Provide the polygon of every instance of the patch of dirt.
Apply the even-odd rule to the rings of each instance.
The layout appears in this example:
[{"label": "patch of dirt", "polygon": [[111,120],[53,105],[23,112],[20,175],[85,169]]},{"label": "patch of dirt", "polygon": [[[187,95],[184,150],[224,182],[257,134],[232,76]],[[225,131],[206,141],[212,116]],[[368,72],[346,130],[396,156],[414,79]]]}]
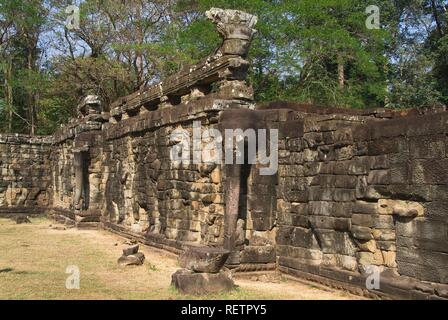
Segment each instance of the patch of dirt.
[{"label": "patch of dirt", "polygon": [[[360,299],[359,297],[340,291],[318,285],[290,280],[277,273],[271,272],[246,276],[235,275],[235,282],[240,288],[233,293],[203,297],[189,297],[181,295],[171,288],[171,275],[179,268],[176,254],[140,244],[140,252],[144,253],[146,258],[143,266],[134,266],[122,267],[117,264],[117,260],[122,254],[122,250],[131,244],[129,240],[104,230],[80,230],[64,227],[46,220],[24,225],[16,225],[11,222],[0,221],[0,251],[7,253],[0,258],[0,286],[6,289],[4,294],[0,292],[0,299],[18,298],[23,299],[184,299],[222,299],[226,300],[247,299],[321,300]],[[69,265],[78,265],[81,272],[81,290],[68,292],[65,288],[65,268]],[[26,257],[18,261],[17,257]]]},{"label": "patch of dirt", "polygon": [[272,272],[271,274],[262,274],[250,277],[244,277],[244,276],[237,280],[238,284],[247,289],[263,292],[268,292],[277,299],[286,300],[363,300],[363,297],[356,296],[344,291],[334,289],[310,282],[302,280],[298,281],[286,278],[286,277],[276,272]]}]

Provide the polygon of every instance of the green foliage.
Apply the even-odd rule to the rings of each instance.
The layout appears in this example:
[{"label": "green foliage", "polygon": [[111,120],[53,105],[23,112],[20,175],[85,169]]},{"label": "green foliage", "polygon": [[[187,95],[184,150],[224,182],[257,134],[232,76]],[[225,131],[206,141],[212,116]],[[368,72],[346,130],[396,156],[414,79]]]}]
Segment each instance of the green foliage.
[{"label": "green foliage", "polygon": [[[365,25],[366,16],[363,12],[367,6],[363,1],[344,0],[338,1],[319,0],[315,1],[306,0],[304,1],[287,1],[288,21],[282,24],[284,34],[288,35],[284,43],[286,48],[283,58],[284,65],[289,65],[290,60],[295,67],[292,76],[299,80],[288,90],[293,98],[326,105],[330,104],[342,106],[363,107],[381,106],[386,93],[384,69],[387,62],[384,56],[387,38],[385,32],[381,30],[368,30]],[[337,69],[339,63],[343,64],[344,72],[344,87],[340,88]],[[297,96],[292,91],[301,91]]]},{"label": "green foliage", "polygon": [[172,74],[185,66],[195,63],[209,54],[218,47],[220,40],[219,35],[216,33],[215,28],[211,22],[203,18],[191,22],[186,28],[185,21],[177,20],[167,26],[160,42],[158,42],[152,45],[153,52],[159,57],[158,64],[163,76]]},{"label": "green foliage", "polygon": [[[250,57],[253,67],[250,77],[254,85],[258,101],[266,101],[284,99],[331,105],[359,107],[370,106],[382,106],[386,95],[386,66],[388,62],[385,53],[388,38],[386,30],[367,30],[365,23],[366,18],[365,9],[368,5],[368,1],[348,0],[324,0],[244,1],[198,0],[193,7],[191,0],[186,2],[195,10],[203,12],[211,7],[241,9],[255,14],[260,18],[257,27],[259,32],[251,48]],[[337,69],[338,59],[342,59],[345,73],[345,88],[339,88]],[[193,33],[184,32],[191,40],[210,27],[199,29],[196,25]],[[201,42],[208,43],[208,38],[200,38]]]},{"label": "green foliage", "polygon": [[52,94],[58,97],[66,97],[76,106],[80,99],[86,95],[90,94],[97,95],[101,98],[106,107],[116,99],[132,91],[131,88],[126,88],[127,84],[132,82],[132,74],[119,62],[108,59],[104,55],[97,58],[88,57],[84,58],[69,59],[63,58],[55,63],[55,68],[58,72],[54,76],[60,84],[52,90]]},{"label": "green foliage", "polygon": [[[448,105],[448,34],[443,36],[437,41],[437,45],[435,51],[435,55],[434,78],[434,87],[440,92],[441,96],[440,101],[447,105]],[[446,28],[446,32],[448,32],[448,28]]]},{"label": "green foliage", "polygon": [[[436,106],[448,103],[448,0],[378,0],[373,3],[380,8],[381,29],[369,30],[366,26],[368,0],[207,0],[147,1],[81,0],[81,29],[69,33],[64,27],[66,17],[65,8],[73,2],[66,0],[0,0],[0,131],[31,132],[49,134],[75,114],[75,107],[80,99],[87,94],[99,95],[107,108],[112,101],[141,87],[155,82],[213,53],[222,41],[214,26],[203,14],[212,7],[243,10],[259,16],[258,30],[248,56],[252,66],[248,77],[255,90],[257,102],[285,100],[323,105],[359,108],[376,107],[404,108]],[[9,64],[13,66],[11,73],[7,73]],[[6,95],[12,90],[12,99]]]},{"label": "green foliage", "polygon": [[416,106],[428,107],[441,105],[442,95],[437,89],[437,81],[432,73],[427,71],[432,69],[433,63],[433,58],[428,54],[426,55],[420,55],[407,61],[402,62],[393,68],[394,76],[390,83],[389,106],[397,108],[411,108]]},{"label": "green foliage", "polygon": [[389,85],[388,106],[397,108],[426,107],[439,106],[447,103],[448,91],[446,91],[446,72],[448,65],[446,57],[448,50],[444,52],[443,39],[448,31],[447,24],[447,17],[448,0],[408,0],[406,1],[397,1],[397,7],[400,14],[398,18],[400,25],[399,30],[396,34],[390,56],[393,60],[388,75]]},{"label": "green foliage", "polygon": [[72,115],[69,108],[67,108],[66,102],[62,99],[57,97],[55,98],[45,98],[40,101],[40,109],[39,116],[38,120],[40,124],[38,132],[39,135],[49,135],[53,133],[59,126],[61,124],[67,123]]}]

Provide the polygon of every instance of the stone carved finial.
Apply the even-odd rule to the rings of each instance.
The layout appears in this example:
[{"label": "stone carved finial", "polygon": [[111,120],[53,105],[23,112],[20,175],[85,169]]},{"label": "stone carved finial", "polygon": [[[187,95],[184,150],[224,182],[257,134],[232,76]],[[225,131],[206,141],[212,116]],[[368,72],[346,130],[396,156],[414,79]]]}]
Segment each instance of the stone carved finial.
[{"label": "stone carved finial", "polygon": [[213,8],[206,12],[206,16],[216,24],[217,24],[218,31],[224,39],[224,41],[220,49],[221,53],[227,55],[235,55],[246,56],[249,50],[249,47],[254,35],[256,34],[257,30],[253,29],[259,19],[254,15],[249,14],[245,12],[236,10],[225,10],[217,8]]},{"label": "stone carved finial", "polygon": [[102,111],[101,106],[101,102],[98,96],[92,95],[87,95],[78,106],[78,112],[80,116],[85,116],[93,114],[101,114]]}]

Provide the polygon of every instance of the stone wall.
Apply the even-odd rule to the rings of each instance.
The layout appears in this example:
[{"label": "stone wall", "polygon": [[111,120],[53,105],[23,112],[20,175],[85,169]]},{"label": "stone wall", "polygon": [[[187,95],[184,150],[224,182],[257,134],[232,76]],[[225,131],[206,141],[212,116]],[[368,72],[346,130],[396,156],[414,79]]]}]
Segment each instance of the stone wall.
[{"label": "stone wall", "polygon": [[49,190],[51,185],[49,177],[49,164],[48,157],[50,149],[51,137],[40,137],[32,138],[20,135],[1,135],[0,137],[0,214],[7,214],[13,211],[19,213],[38,213],[49,204]]},{"label": "stone wall", "polygon": [[[255,17],[238,11],[213,9],[207,14],[218,26],[224,41],[214,54],[155,85],[144,88],[113,103],[107,113],[95,96],[87,96],[78,107],[78,117],[49,137],[0,136],[1,163],[0,212],[47,211],[58,220],[83,228],[102,227],[150,245],[178,253],[190,246],[217,246],[232,251],[226,265],[239,271],[278,270],[293,275],[371,295],[411,298],[448,298],[448,151],[447,136],[448,113],[444,110],[408,110],[395,112],[386,110],[351,110],[285,103],[254,105],[252,88],[246,81],[249,64],[246,57],[256,21]],[[224,130],[230,128],[279,130],[279,166],[276,175],[262,177],[259,165],[214,164],[207,160],[197,163],[178,163],[169,156],[178,140],[171,135],[182,129],[185,135],[194,136],[196,122],[200,124],[199,135],[210,129]],[[381,271],[380,289],[366,290],[366,280],[374,265]],[[187,148],[192,156],[200,148],[192,143]]]},{"label": "stone wall", "polygon": [[[93,96],[87,97],[78,107],[79,117],[54,135],[54,147],[51,154],[52,181],[54,186],[51,197],[53,214],[60,219],[73,222],[79,227],[90,227],[100,223],[109,230],[137,235],[154,245],[166,247],[170,250],[181,250],[188,244],[222,245],[224,206],[223,173],[220,165],[205,162],[200,164],[173,163],[170,159],[170,151],[175,143],[171,138],[172,133],[181,129],[193,136],[193,125],[198,122],[200,134],[209,129],[217,129],[221,112],[227,109],[254,109],[253,90],[246,82],[249,63],[245,60],[250,42],[254,33],[255,17],[239,11],[213,9],[207,14],[217,25],[223,37],[223,43],[214,54],[155,85],[143,88],[133,94],[119,99],[110,106],[110,113],[103,112],[100,102]],[[190,145],[190,153],[197,151],[194,145]]]},{"label": "stone wall", "polygon": [[[407,115],[392,114],[373,117],[364,115],[317,115],[302,113],[293,115],[305,119],[296,121],[297,130],[290,138],[287,130],[281,144],[282,148],[278,178],[277,206],[278,228],[276,241],[279,269],[295,275],[312,274],[326,280],[330,279],[354,284],[365,288],[365,276],[371,273],[371,266],[378,266],[381,271],[383,290],[402,297],[418,298],[431,294],[446,295],[448,279],[448,219],[447,205],[448,160],[446,155],[448,114],[444,112],[416,116],[414,111]],[[446,284],[440,287],[422,284],[420,281]]]},{"label": "stone wall", "polygon": [[[103,218],[105,222],[121,225],[137,233],[145,233],[155,236],[159,235],[168,240],[193,243],[216,244],[222,236],[222,220],[224,212],[224,202],[220,166],[212,164],[177,163],[170,160],[170,152],[174,143],[170,137],[174,130],[184,130],[193,136],[193,121],[200,121],[199,132],[217,126],[220,109],[230,107],[231,104],[218,103],[213,99],[207,99],[188,105],[181,105],[162,111],[152,111],[134,119],[122,120],[124,129],[129,126],[135,127],[132,133],[117,133],[107,132],[103,152],[104,160],[107,165],[103,170],[106,193]],[[160,118],[160,125],[148,125],[152,118]],[[190,153],[194,151],[191,144]]]},{"label": "stone wall", "polygon": [[63,220],[67,219],[81,227],[97,226],[101,212],[101,206],[105,193],[105,184],[102,184],[103,170],[106,165],[102,160],[102,149],[104,124],[109,120],[109,114],[99,111],[100,103],[94,96],[87,96],[78,107],[79,117],[73,120],[66,126],[58,130],[53,137],[53,144],[49,158],[52,187],[50,198],[51,213]]}]

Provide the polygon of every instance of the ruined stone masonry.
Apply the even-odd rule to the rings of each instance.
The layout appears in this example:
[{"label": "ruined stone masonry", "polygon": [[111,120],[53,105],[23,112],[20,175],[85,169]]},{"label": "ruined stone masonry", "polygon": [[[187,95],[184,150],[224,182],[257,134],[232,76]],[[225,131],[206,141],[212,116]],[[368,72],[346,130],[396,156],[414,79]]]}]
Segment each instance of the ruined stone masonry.
[{"label": "ruined stone masonry", "polygon": [[[217,247],[231,252],[225,265],[235,271],[259,271],[276,269],[287,274],[350,290],[357,293],[392,298],[425,299],[448,299],[448,113],[444,110],[349,110],[287,103],[255,104],[251,87],[246,81],[249,64],[247,57],[250,43],[255,33],[256,17],[239,11],[212,9],[206,14],[216,25],[224,41],[216,53],[153,86],[145,88],[113,103],[108,114],[95,96],[87,96],[78,108],[79,116],[50,137],[0,135],[0,215],[49,213],[58,220],[83,228],[104,228],[144,243],[180,254],[191,247]],[[275,176],[261,176],[258,165],[181,164],[170,161],[171,133],[180,127],[192,133],[194,121],[201,121],[202,130],[234,128],[279,129],[279,170]],[[382,270],[380,289],[366,289],[366,279],[373,264]]]}]

